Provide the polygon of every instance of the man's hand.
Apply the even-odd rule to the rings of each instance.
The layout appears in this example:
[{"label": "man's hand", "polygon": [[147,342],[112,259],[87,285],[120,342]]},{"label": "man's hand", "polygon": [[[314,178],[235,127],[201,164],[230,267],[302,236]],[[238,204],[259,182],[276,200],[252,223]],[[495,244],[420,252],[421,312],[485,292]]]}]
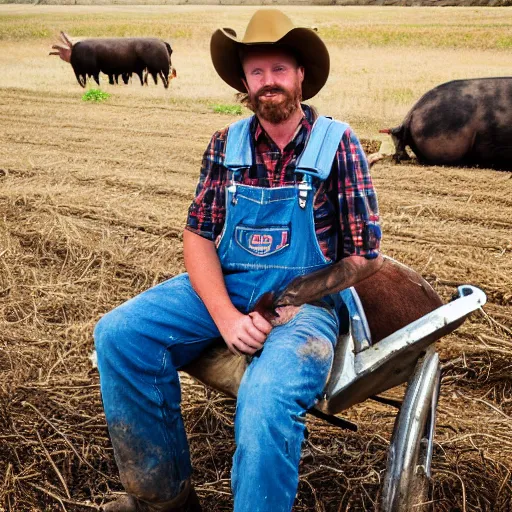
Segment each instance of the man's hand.
[{"label": "man's hand", "polygon": [[227,291],[220,263],[214,243],[186,229],[183,233],[185,265],[193,287],[203,301],[227,345],[230,351],[238,355],[243,354],[251,355],[261,349],[273,326],[257,311],[244,315],[234,307]]},{"label": "man's hand", "polygon": [[230,351],[235,354],[239,355],[244,354],[252,355],[263,347],[265,341],[272,328],[271,324],[257,312],[252,312],[246,315],[236,310],[217,321],[217,326]]}]

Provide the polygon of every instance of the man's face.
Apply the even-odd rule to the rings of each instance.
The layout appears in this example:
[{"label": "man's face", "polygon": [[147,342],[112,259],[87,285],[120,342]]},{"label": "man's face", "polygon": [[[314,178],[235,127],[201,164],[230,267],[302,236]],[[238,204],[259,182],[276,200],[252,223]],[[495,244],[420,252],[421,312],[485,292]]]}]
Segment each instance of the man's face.
[{"label": "man's face", "polygon": [[304,77],[304,68],[297,65],[295,58],[285,51],[274,48],[251,49],[244,55],[242,64],[245,76],[244,84],[247,89],[251,108],[261,118],[273,124],[278,124],[286,120],[299,108],[302,95],[302,84]]}]

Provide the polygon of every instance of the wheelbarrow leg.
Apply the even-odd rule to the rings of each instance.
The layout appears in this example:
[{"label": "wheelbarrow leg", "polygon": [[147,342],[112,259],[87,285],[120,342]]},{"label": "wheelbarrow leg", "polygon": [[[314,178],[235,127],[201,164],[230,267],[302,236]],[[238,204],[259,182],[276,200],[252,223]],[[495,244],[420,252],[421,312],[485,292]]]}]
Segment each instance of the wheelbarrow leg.
[{"label": "wheelbarrow leg", "polygon": [[408,383],[401,409],[397,417],[389,449],[386,472],[381,491],[380,512],[422,512],[429,509],[429,497],[435,418],[439,392],[440,376],[439,357],[433,348],[429,348],[424,357],[419,360]]}]

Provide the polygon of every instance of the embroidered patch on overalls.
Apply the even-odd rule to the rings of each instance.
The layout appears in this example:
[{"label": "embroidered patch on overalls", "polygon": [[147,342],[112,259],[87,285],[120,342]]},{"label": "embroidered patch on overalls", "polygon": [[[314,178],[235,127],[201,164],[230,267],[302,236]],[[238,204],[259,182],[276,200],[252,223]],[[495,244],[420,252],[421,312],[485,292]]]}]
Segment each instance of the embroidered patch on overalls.
[{"label": "embroidered patch on overalls", "polygon": [[235,233],[237,244],[252,255],[259,256],[266,256],[274,254],[289,246],[290,242],[290,230],[289,226],[272,226],[261,228],[256,228],[242,225],[235,228]]}]

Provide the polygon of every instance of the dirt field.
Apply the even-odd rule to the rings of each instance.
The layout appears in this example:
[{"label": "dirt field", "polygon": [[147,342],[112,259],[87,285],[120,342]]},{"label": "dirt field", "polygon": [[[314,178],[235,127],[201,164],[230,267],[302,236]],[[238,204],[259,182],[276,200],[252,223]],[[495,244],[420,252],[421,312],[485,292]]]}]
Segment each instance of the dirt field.
[{"label": "dirt field", "polygon": [[[236,118],[214,112],[214,105],[234,105],[233,93],[216,77],[208,55],[208,38],[213,28],[231,26],[240,31],[255,8],[245,7],[68,7],[0,6],[0,511],[91,511],[121,490],[102,412],[97,373],[90,360],[93,326],[102,314],[131,296],[183,270],[181,234],[198,175],[202,154],[212,132]],[[482,169],[462,169],[378,163],[372,171],[382,210],[383,252],[417,269],[447,301],[460,283],[471,283],[486,291],[489,303],[454,333],[437,343],[444,368],[434,456],[434,511],[512,511],[512,174]],[[412,103],[432,86],[454,78],[510,75],[512,12],[503,9],[291,8],[286,11],[299,23],[318,26],[332,53],[332,76],[323,91],[311,101],[322,112],[349,121],[361,138],[378,139],[378,128],[397,125]],[[351,409],[345,416],[359,425],[358,434],[340,431],[316,420],[309,420],[296,511],[374,511],[395,413],[390,407],[368,402]],[[60,29],[80,37],[104,35],[154,35],[170,39],[178,75],[167,91],[160,86],[109,86],[105,76],[101,88],[112,96],[103,103],[84,102],[70,66],[47,54]],[[233,403],[184,377],[183,409],[190,437],[196,486],[207,511],[231,510],[229,463],[233,452]]]}]

